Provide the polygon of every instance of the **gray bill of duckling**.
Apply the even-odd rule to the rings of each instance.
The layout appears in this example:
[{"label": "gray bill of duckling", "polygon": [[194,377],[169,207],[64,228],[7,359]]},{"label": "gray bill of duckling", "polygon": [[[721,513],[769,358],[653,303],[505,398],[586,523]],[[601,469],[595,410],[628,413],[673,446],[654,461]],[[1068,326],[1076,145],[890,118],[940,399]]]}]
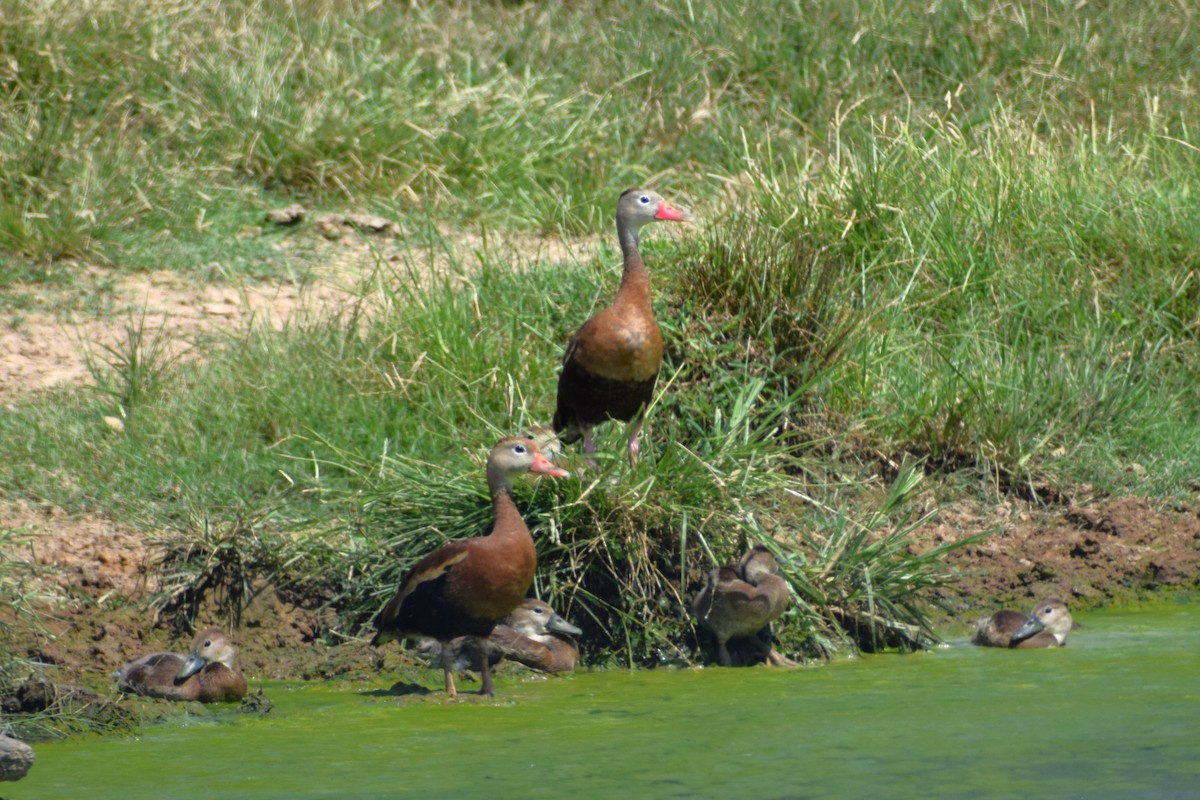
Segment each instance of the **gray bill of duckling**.
[{"label": "gray bill of duckling", "polygon": [[1047,598],[1036,604],[1030,614],[1025,615],[1009,610],[1001,610],[978,621],[976,632],[972,641],[975,645],[1016,649],[1059,647],[1065,646],[1067,637],[1073,627],[1073,619],[1065,603],[1057,598]]}]

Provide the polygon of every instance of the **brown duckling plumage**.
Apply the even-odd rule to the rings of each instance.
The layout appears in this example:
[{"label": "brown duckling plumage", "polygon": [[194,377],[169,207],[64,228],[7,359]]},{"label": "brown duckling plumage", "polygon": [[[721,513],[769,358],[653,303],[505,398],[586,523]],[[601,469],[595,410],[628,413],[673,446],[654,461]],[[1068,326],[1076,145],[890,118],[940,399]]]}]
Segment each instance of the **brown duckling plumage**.
[{"label": "brown duckling plumage", "polygon": [[983,646],[1022,649],[1065,646],[1067,637],[1073,626],[1073,620],[1065,602],[1056,598],[1048,598],[1037,603],[1029,615],[1007,610],[1001,610],[978,621],[973,643]]},{"label": "brown duckling plumage", "polygon": [[214,626],[201,631],[194,637],[188,654],[158,653],[147,655],[125,664],[117,673],[118,687],[122,692],[179,701],[219,702],[240,700],[246,693],[247,685],[244,675],[234,667],[235,649],[223,629]]},{"label": "brown duckling plumage", "polygon": [[768,665],[795,666],[794,662],[780,654],[768,643],[759,638],[759,633],[785,612],[790,602],[790,589],[786,581],[778,572],[778,564],[773,554],[760,544],[747,552],[737,567],[725,566],[712,571],[708,581],[693,602],[693,611],[702,626],[714,636],[718,645],[718,662],[725,667],[734,665],[727,644],[732,640],[744,640],[760,652]]},{"label": "brown duckling plumage", "polygon": [[[582,631],[559,615],[546,602],[533,598],[525,600],[499,623],[484,643],[483,649],[488,652],[490,664],[494,667],[502,658],[515,661],[535,670],[553,674],[574,670],[578,662],[579,650],[573,637],[581,635]],[[451,649],[455,669],[481,671],[481,655],[480,640],[470,637],[457,637],[448,644]],[[441,645],[434,644],[427,650],[431,653],[440,653]]]}]

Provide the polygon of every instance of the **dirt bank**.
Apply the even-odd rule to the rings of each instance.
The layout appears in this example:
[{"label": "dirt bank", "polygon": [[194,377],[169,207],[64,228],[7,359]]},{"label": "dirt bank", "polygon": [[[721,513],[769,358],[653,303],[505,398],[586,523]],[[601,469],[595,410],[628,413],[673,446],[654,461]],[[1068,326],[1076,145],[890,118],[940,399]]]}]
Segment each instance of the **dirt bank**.
[{"label": "dirt bank", "polygon": [[[933,546],[995,528],[990,537],[954,552],[949,562],[963,574],[955,588],[942,599],[961,623],[979,611],[1003,602],[1023,609],[1041,595],[1059,595],[1078,607],[1091,607],[1161,589],[1200,586],[1200,513],[1194,507],[1159,508],[1142,499],[1127,497],[1099,501],[1084,507],[1040,508],[1014,501],[988,509],[949,507],[924,531],[919,546]],[[21,653],[54,666],[56,679],[102,690],[111,683],[106,677],[129,658],[157,649],[182,648],[189,636],[157,618],[148,602],[156,587],[156,553],[138,532],[121,523],[90,516],[75,518],[53,508],[38,509],[10,503],[0,508],[8,526],[21,528],[29,544],[8,556],[24,558],[45,569],[34,589],[49,599],[44,605],[46,636],[25,631],[17,642]],[[398,649],[388,648],[382,658],[360,641],[331,646],[319,636],[329,623],[313,609],[281,600],[270,587],[259,586],[235,631],[243,667],[255,679],[282,679],[367,676],[381,669],[394,670],[406,662]]]}]

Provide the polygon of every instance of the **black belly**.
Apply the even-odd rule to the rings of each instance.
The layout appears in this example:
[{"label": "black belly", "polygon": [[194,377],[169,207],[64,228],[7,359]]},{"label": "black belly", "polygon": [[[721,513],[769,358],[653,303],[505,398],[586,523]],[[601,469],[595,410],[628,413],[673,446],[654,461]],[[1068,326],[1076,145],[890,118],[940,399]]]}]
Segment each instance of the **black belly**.
[{"label": "black belly", "polygon": [[481,619],[468,613],[454,602],[446,590],[448,572],[440,577],[417,586],[404,601],[391,628],[395,632],[402,634],[418,634],[444,641],[460,636],[488,637],[499,620],[495,619]]},{"label": "black belly", "polygon": [[553,425],[556,431],[584,426],[594,426],[610,419],[628,422],[633,419],[652,398],[657,378],[657,374],[646,380],[630,382],[614,380],[594,375],[573,362],[565,364],[559,380],[558,402]]}]

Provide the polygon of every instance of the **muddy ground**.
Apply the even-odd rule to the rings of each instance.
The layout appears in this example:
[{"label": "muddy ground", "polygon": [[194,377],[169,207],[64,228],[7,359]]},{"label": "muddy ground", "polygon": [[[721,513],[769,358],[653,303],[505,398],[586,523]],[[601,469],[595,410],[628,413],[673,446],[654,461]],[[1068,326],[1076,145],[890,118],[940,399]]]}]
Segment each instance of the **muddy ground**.
[{"label": "muddy ground", "polygon": [[[955,589],[943,598],[951,612],[948,622],[964,623],[980,611],[1003,603],[1026,610],[1039,596],[1057,595],[1080,607],[1091,607],[1161,589],[1200,586],[1200,505],[1166,507],[1134,496],[1041,505],[1013,499],[989,506],[958,504],[946,508],[924,529],[917,547],[928,547],[995,529],[995,534],[953,553],[949,563],[963,574]],[[22,544],[1,556],[27,561],[40,569],[28,588],[42,595],[43,634],[25,630],[11,643],[18,652],[53,666],[54,679],[112,693],[109,674],[130,658],[158,649],[182,649],[187,637],[156,617],[147,600],[158,587],[155,573],[158,554],[144,535],[120,520],[66,514],[63,510],[0,497],[0,527],[21,532]],[[140,315],[178,341],[181,351],[196,333],[245,323],[252,317],[282,324],[299,308],[334,304],[348,298],[347,264],[353,273],[353,258],[345,258],[331,273],[344,279],[319,281],[308,287],[259,285],[238,289],[191,283],[172,273],[118,274],[90,267],[87,281],[105,285],[108,312],[94,316],[37,310],[0,325],[0,404],[64,383],[82,384],[88,380],[83,344],[119,342],[131,314]],[[252,679],[365,677],[380,669],[397,670],[403,658],[396,647],[381,655],[358,641],[331,647],[319,639],[322,621],[316,612],[281,600],[269,587],[259,587],[235,632],[242,667]],[[548,248],[556,257],[572,248],[560,245]]]}]

